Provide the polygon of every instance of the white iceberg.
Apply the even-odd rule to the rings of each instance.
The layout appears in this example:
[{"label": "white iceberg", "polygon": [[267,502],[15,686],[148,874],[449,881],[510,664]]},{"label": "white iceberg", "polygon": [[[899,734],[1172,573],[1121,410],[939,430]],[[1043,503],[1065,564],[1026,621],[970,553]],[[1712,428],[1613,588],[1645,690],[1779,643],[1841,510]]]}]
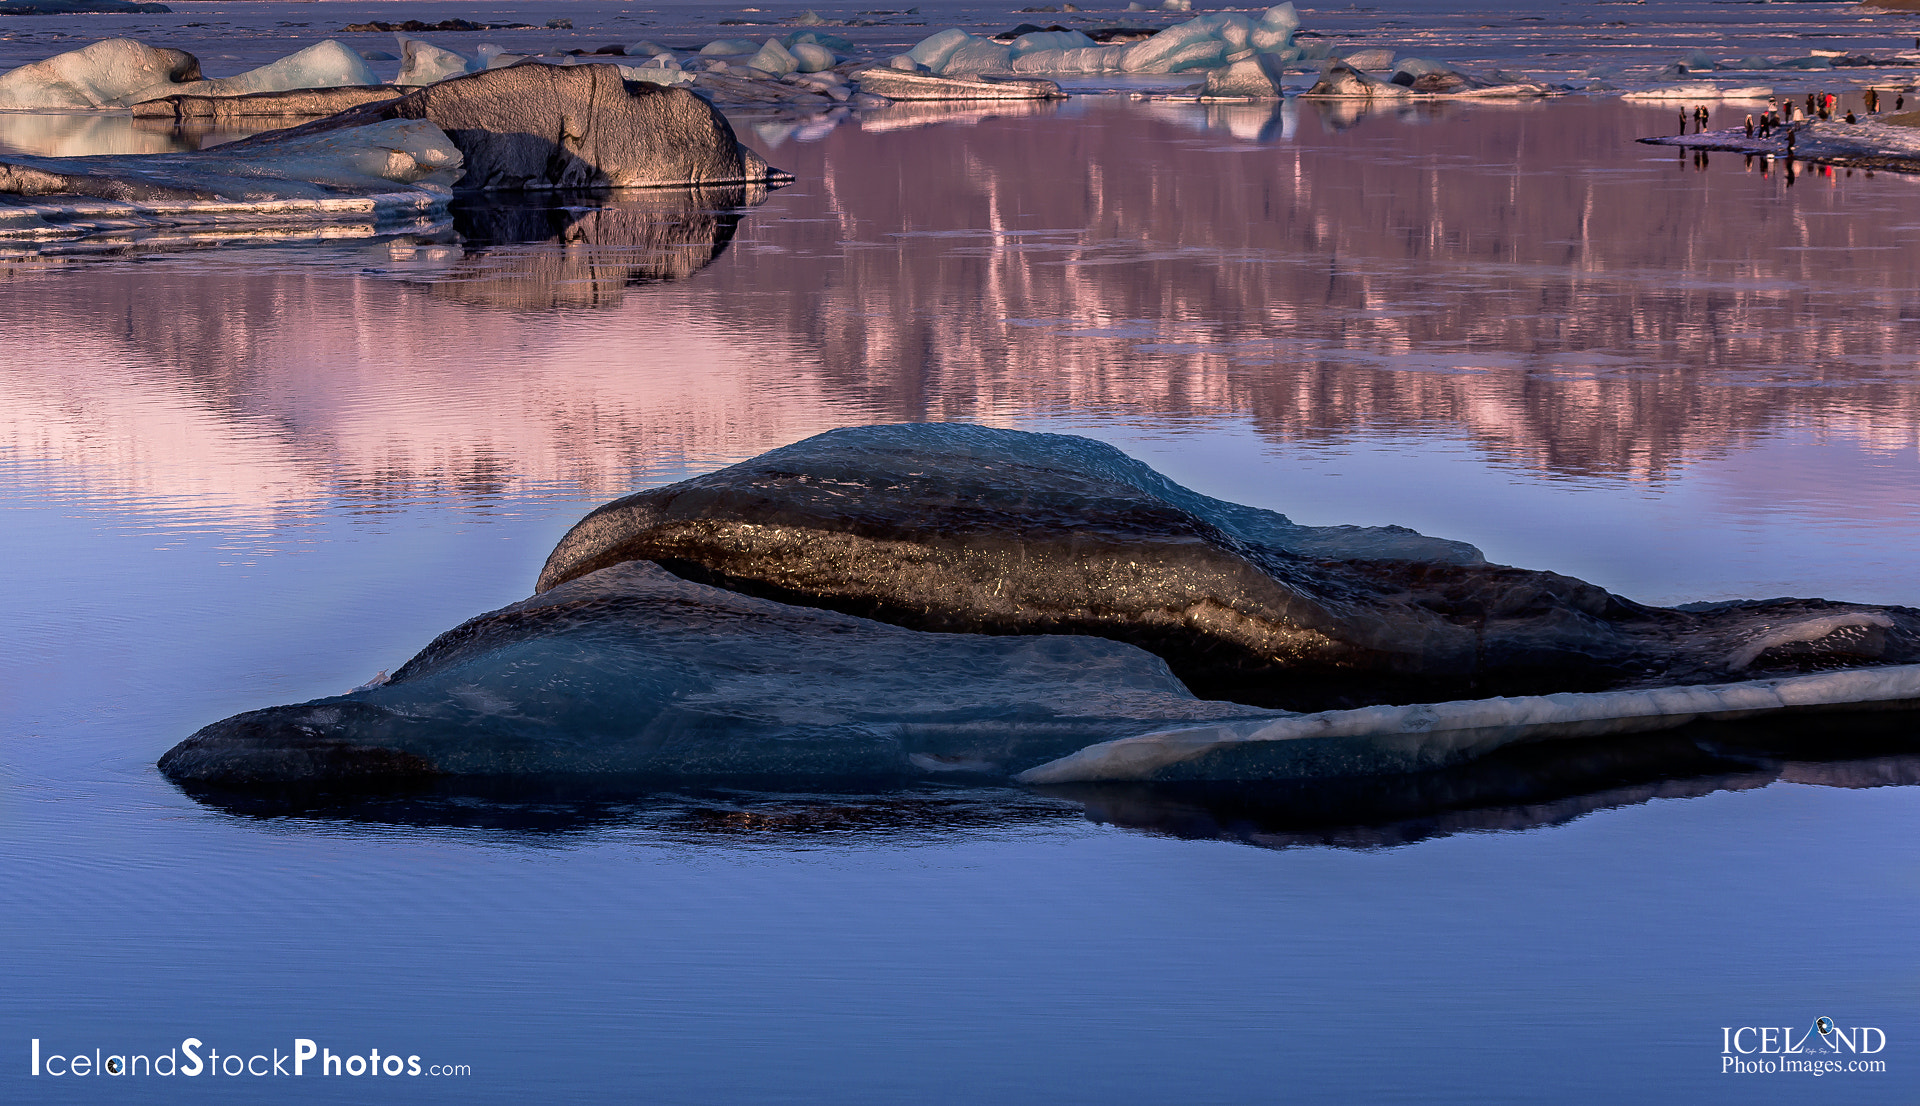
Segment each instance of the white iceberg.
[{"label": "white iceberg", "polygon": [[776,38],[769,38],[755,55],[745,64],[752,68],[777,76],[781,76],[798,71],[800,63]]},{"label": "white iceberg", "polygon": [[356,51],[336,40],[327,40],[252,70],[231,77],[182,83],[161,82],[128,98],[128,103],[174,95],[232,96],[303,89],[377,85],[381,82]]},{"label": "white iceberg", "polygon": [[788,47],[788,52],[796,63],[798,73],[814,73],[829,70],[836,64],[838,59],[831,49],[815,43],[801,42]]},{"label": "white iceberg", "polygon": [[403,35],[398,35],[403,57],[401,69],[393,84],[407,86],[422,86],[487,68],[487,63],[479,58],[473,58]]},{"label": "white iceberg", "polygon": [[1705,83],[1685,83],[1658,87],[1624,93],[1622,99],[1632,101],[1691,101],[1714,100],[1766,100],[1774,94],[1773,88],[1765,86],[1726,87]]},{"label": "white iceberg", "polygon": [[1267,99],[1281,99],[1284,71],[1281,63],[1270,54],[1250,51],[1225,66],[1208,71],[1202,93],[1204,97]]},{"label": "white iceberg", "polygon": [[1106,73],[1163,74],[1223,67],[1251,48],[1282,62],[1297,61],[1307,54],[1291,43],[1299,24],[1297,13],[1290,2],[1267,10],[1257,19],[1239,12],[1214,13],[1173,25],[1137,42],[1102,46],[1078,31],[1045,31],[1026,34],[1005,45],[953,27],[922,40],[903,57],[937,75],[962,75],[997,72],[1042,75],[1066,75]]},{"label": "white iceberg", "polygon": [[130,98],[156,86],[175,85],[201,78],[198,59],[183,51],[149,46],[132,39],[119,38],[97,42],[83,48],[24,65],[0,75],[0,110],[90,109],[123,104]]}]

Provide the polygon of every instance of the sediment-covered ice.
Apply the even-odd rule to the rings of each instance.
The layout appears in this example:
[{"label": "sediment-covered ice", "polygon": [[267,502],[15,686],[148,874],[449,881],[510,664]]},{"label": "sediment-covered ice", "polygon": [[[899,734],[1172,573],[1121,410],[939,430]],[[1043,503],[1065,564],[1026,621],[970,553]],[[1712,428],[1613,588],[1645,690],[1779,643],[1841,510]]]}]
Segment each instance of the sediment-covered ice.
[{"label": "sediment-covered ice", "polygon": [[685,89],[625,80],[617,64],[587,64],[568,67],[535,64],[485,70],[433,83],[397,99],[364,105],[306,125],[307,131],[356,126],[383,119],[429,120],[447,133],[461,150],[466,169],[458,185],[462,191],[675,186],[761,183],[784,176],[740,142],[725,118],[709,103]]}]

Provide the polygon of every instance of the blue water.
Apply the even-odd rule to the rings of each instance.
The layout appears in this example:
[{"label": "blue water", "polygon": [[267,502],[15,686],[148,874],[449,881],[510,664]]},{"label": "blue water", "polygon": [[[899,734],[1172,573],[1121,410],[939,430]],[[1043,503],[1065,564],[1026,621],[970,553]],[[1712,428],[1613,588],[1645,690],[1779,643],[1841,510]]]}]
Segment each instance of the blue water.
[{"label": "blue water", "polygon": [[[702,793],[251,808],[194,801],[158,776],[153,759],[196,727],[240,710],[342,691],[398,664],[442,629],[525,595],[552,542],[592,505],[849,422],[957,418],[1109,439],[1200,491],[1287,511],[1305,523],[1403,523],[1657,602],[1783,593],[1918,604],[1910,554],[1920,530],[1920,407],[1911,354],[1920,266],[1904,247],[1915,183],[1885,176],[1779,178],[1720,157],[1704,170],[1628,142],[1665,113],[1589,103],[1304,123],[1288,139],[1200,109],[1077,100],[1063,110],[888,131],[845,126],[769,149],[801,182],[746,211],[710,263],[679,280],[658,271],[715,245],[648,246],[613,229],[575,244],[382,241],[10,263],[0,276],[0,562],[13,568],[0,671],[0,1095],[9,1101],[1267,1102],[1908,1102],[1915,1096],[1920,788],[1828,785],[1904,776],[1820,765],[1654,780],[1368,834],[1101,819],[1068,798],[989,788],[861,796]],[[249,1058],[308,1038],[336,1053],[395,1053],[471,1069],[454,1077],[31,1077],[29,1053],[163,1054],[186,1038]],[[1885,1029],[1885,1073],[1720,1075],[1722,1026],[1806,1026],[1816,1017]]]}]

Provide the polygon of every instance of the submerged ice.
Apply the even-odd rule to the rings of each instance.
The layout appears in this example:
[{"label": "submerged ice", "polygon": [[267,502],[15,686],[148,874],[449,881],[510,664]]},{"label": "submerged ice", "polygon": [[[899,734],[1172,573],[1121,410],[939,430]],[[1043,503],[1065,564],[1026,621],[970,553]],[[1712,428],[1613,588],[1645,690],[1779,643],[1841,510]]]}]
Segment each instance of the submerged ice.
[{"label": "submerged ice", "polygon": [[450,630],[381,686],[300,705],[251,712],[202,729],[161,762],[174,778],[233,782],[427,774],[618,773],[794,779],[968,772],[1043,781],[1313,778],[1438,769],[1509,744],[1657,729],[1701,718],[1920,704],[1920,611],[1805,600],[1722,603],[1698,609],[1648,608],[1568,577],[1489,564],[1472,547],[1399,528],[1304,527],[1277,513],[1200,496],[1097,441],[963,425],[897,425],[832,431],[715,473],[619,500],[587,516],[553,550],[533,598]]}]

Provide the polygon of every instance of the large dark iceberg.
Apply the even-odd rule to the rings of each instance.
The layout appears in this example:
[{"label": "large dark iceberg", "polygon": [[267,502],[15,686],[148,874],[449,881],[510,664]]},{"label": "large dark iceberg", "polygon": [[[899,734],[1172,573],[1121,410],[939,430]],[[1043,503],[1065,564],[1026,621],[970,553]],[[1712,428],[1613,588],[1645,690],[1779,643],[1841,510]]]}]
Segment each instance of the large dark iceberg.
[{"label": "large dark iceberg", "polygon": [[1398,528],[1304,527],[1279,514],[1197,495],[1104,443],[1073,437],[944,424],[864,427],[826,433],[712,474],[620,499],[593,512],[559,542],[537,582],[543,590],[600,567],[644,558],[684,577],[796,604],[834,609],[928,632],[1089,634],[1128,642],[1161,656],[1197,694],[1295,710],[1701,683],[1860,664],[1920,662],[1920,611],[1787,599],[1680,610],[1647,607],[1571,577],[1487,563],[1475,548]]},{"label": "large dark iceberg", "polygon": [[1450,769],[1511,746],[1555,741],[1589,759],[1615,735],[1766,715],[1883,712],[1920,706],[1920,610],[1786,599],[1675,609],[1642,606],[1570,577],[1488,564],[1474,548],[1397,528],[1303,527],[1276,513],[1206,498],[1095,441],[961,425],[905,425],[836,430],[707,476],[621,499],[588,515],[552,551],[534,597],[446,632],[383,684],[304,704],[248,712],[204,728],[163,756],[160,768],[176,780],[221,785],[465,777],[620,776],[809,786],[858,780],[990,777],[1036,784],[1334,780]]}]

